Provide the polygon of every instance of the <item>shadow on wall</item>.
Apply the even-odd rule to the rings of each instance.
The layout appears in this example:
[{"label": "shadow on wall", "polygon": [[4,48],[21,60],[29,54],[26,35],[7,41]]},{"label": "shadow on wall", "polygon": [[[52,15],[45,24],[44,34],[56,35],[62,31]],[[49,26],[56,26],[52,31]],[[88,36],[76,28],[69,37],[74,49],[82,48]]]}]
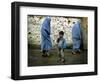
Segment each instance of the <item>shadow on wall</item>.
[{"label": "shadow on wall", "polygon": [[87,49],[88,47],[88,19],[89,18],[85,17],[81,19],[81,27],[82,39],[81,49]]}]

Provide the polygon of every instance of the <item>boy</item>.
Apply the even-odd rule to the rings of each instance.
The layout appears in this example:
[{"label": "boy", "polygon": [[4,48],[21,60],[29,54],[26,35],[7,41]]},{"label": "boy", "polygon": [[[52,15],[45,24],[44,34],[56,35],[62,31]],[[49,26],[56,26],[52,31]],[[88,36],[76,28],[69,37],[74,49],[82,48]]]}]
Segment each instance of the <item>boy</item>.
[{"label": "boy", "polygon": [[64,38],[63,39],[64,33],[65,32],[61,31],[59,33],[59,38],[57,40],[57,44],[59,57],[61,62],[64,62],[65,61],[64,56],[64,50],[66,47],[66,42]]}]

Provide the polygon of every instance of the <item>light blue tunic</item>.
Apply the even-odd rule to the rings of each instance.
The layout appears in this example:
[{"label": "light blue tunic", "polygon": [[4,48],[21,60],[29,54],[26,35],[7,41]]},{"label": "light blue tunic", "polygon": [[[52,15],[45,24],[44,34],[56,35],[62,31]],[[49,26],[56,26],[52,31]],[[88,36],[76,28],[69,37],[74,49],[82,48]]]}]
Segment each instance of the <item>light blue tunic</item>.
[{"label": "light blue tunic", "polygon": [[78,50],[79,51],[80,50],[81,40],[81,33],[80,22],[77,22],[73,27],[72,31],[72,35],[73,45],[73,50]]},{"label": "light blue tunic", "polygon": [[41,50],[50,50],[52,46],[50,35],[50,23],[51,19],[47,17],[45,17],[47,18],[43,21],[41,29]]},{"label": "light blue tunic", "polygon": [[58,43],[58,48],[59,48],[63,49],[67,47],[66,40],[63,38],[61,38]]}]

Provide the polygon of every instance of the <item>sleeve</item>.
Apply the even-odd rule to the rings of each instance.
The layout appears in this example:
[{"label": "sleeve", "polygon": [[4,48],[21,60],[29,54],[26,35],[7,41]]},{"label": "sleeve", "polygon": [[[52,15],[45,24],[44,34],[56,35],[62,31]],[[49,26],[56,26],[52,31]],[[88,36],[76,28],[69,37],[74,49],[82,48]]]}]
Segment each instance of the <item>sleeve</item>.
[{"label": "sleeve", "polygon": [[66,40],[64,38],[63,43],[63,48],[66,48],[67,46]]}]

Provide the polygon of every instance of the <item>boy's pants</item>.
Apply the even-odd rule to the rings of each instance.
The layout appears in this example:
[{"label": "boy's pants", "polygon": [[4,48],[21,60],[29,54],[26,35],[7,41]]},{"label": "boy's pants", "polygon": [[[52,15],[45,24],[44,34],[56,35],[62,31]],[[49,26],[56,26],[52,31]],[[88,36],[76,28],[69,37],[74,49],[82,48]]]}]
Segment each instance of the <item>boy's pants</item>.
[{"label": "boy's pants", "polygon": [[60,58],[64,58],[64,49],[59,48],[58,53]]}]

